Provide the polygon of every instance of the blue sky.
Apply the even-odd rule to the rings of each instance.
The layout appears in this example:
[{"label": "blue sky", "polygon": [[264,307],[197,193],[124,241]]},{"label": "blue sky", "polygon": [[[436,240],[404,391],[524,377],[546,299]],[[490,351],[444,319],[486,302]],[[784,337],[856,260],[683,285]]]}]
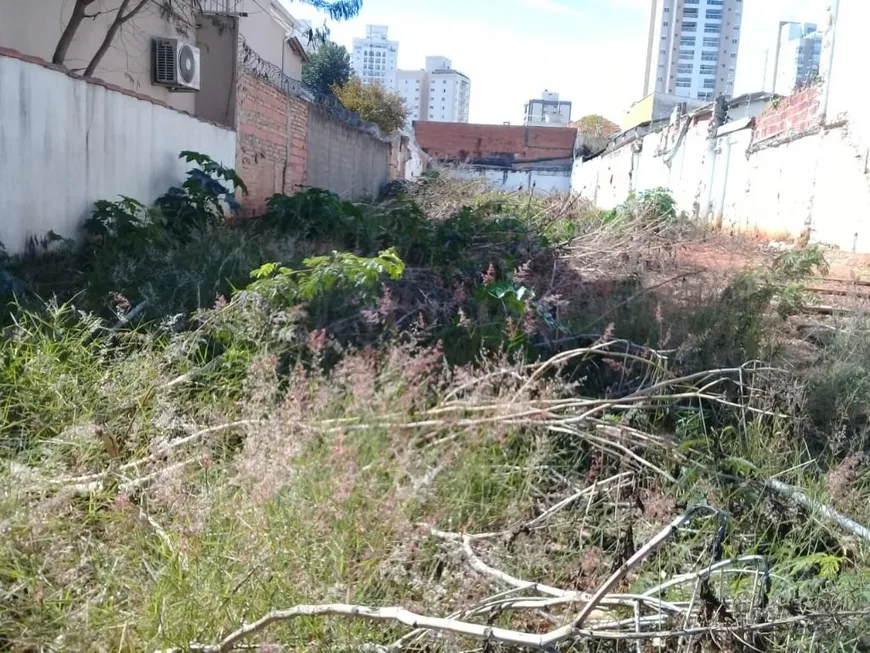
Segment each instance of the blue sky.
[{"label": "blue sky", "polygon": [[[641,95],[649,0],[365,0],[360,17],[345,23],[330,23],[333,40],[350,48],[354,37],[364,35],[365,24],[387,24],[391,39],[399,41],[399,68],[423,68],[426,55],[442,55],[452,59],[454,67],[471,77],[471,122],[521,124],[524,104],[545,89],[558,92],[562,98],[573,102],[573,117],[599,112],[617,121],[626,108]],[[745,0],[743,32],[735,89],[737,93],[761,89],[764,66],[764,51],[775,42],[778,19],[820,21],[825,0]],[[293,15],[322,22],[323,16],[302,3],[284,0]]]}]

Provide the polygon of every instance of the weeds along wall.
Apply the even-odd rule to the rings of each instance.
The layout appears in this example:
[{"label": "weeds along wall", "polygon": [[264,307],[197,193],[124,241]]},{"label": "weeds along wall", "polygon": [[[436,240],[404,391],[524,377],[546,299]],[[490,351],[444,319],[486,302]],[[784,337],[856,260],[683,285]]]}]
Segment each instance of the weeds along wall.
[{"label": "weeds along wall", "polygon": [[126,195],[150,203],[172,186],[182,182],[189,166],[178,158],[178,152],[186,149],[201,152],[224,164],[232,165],[235,157],[236,133],[170,108],[150,99],[95,80],[82,80],[37,59],[0,49],[0,173],[4,188],[0,196],[0,237],[10,255],[24,251],[29,237],[41,237],[50,231],[71,238],[90,214],[95,200]]},{"label": "weeds along wall", "polygon": [[866,215],[870,204],[870,177],[868,173],[866,151],[857,146],[848,121],[821,122],[819,115],[821,87],[813,87],[771,105],[755,118],[727,122],[718,129],[716,137],[710,139],[710,112],[685,116],[672,122],[641,129],[596,158],[576,161],[572,176],[572,190],[606,209],[614,208],[629,194],[657,188],[668,188],[680,210],[724,229],[786,239],[802,238],[851,251],[870,252],[870,221]]},{"label": "weeds along wall", "polygon": [[240,44],[238,125],[239,143],[236,167],[250,189],[243,205],[248,214],[258,214],[265,209],[266,200],[276,193],[294,193],[304,186],[321,187],[353,200],[377,195],[382,186],[390,179],[391,140],[383,137],[376,128],[343,108],[330,98],[317,98],[297,80],[287,77],[276,67],[262,59],[246,45]]}]

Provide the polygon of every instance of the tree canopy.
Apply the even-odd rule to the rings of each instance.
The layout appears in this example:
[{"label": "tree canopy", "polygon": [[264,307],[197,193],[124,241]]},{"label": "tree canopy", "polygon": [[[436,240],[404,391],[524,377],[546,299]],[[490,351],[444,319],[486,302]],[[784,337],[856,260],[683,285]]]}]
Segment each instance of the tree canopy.
[{"label": "tree canopy", "polygon": [[303,69],[302,80],[307,86],[322,94],[328,94],[332,92],[332,88],[346,85],[350,79],[352,74],[351,59],[350,55],[344,46],[340,46],[331,42],[326,42],[317,49]]},{"label": "tree canopy", "polygon": [[334,86],[332,90],[341,103],[348,109],[358,114],[364,119],[375,124],[386,134],[390,134],[398,130],[405,122],[408,115],[408,110],[399,94],[386,91],[379,83],[363,84],[359,77],[354,76],[344,86]]},{"label": "tree canopy", "polygon": [[571,123],[572,126],[578,129],[582,134],[591,138],[605,138],[621,132],[620,126],[616,124],[600,115],[592,114]]}]

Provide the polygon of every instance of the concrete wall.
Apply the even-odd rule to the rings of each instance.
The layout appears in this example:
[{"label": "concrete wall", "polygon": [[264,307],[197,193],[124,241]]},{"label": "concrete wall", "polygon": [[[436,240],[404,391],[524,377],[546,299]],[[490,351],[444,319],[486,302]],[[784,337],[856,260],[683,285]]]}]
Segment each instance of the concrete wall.
[{"label": "concrete wall", "polygon": [[28,236],[44,236],[50,229],[63,236],[73,237],[97,199],[115,199],[122,194],[150,203],[170,187],[182,181],[190,165],[178,159],[180,150],[196,150],[230,166],[234,162],[236,142],[235,133],[149,100],[96,81],[86,81],[39,64],[0,53],[0,179],[4,180],[0,200],[0,239],[12,254],[24,250]]},{"label": "concrete wall", "polygon": [[846,117],[849,121],[852,141],[859,152],[866,155],[870,142],[870,113],[866,110],[870,97],[870,91],[863,81],[866,77],[866,67],[863,57],[855,55],[867,49],[867,27],[870,23],[870,4],[864,0],[839,0],[839,14],[834,38],[831,42],[832,32],[828,24],[822,52],[822,75],[825,74],[825,61],[832,48],[833,58],[827,96],[821,99],[829,123]]},{"label": "concrete wall", "polygon": [[771,106],[754,120],[744,119],[721,126],[713,143],[709,139],[709,117],[688,117],[587,161],[576,161],[572,177],[572,189],[603,208],[611,208],[625,200],[629,193],[664,187],[671,190],[679,210],[729,230],[758,233],[774,238],[795,238],[808,234],[812,240],[850,250],[870,252],[870,178],[867,171],[867,159],[857,150],[851,123],[819,124],[820,88],[811,88]]},{"label": "concrete wall", "polygon": [[511,191],[526,191],[533,190],[535,194],[544,195],[555,193],[568,193],[571,189],[571,168],[548,170],[510,170],[480,167],[458,167],[450,169],[450,175],[462,179],[478,179],[483,181],[490,187],[496,190]]},{"label": "concrete wall", "polygon": [[326,188],[348,199],[374,198],[389,179],[390,145],[346,123],[318,105],[311,105],[308,116],[307,185]]},{"label": "concrete wall", "polygon": [[[157,3],[148,3],[136,16],[122,26],[96,71],[95,76],[119,87],[147,95],[180,110],[194,112],[195,94],[170,92],[165,87],[151,85],[151,39],[155,37],[180,38],[193,42],[195,35],[179,36],[175,26],[162,17]],[[0,46],[20,51],[24,54],[50,61],[64,28],[68,22],[74,5],[73,0],[0,0]],[[85,19],[77,32],[64,62],[65,66],[75,71],[83,72],[104,38],[122,0],[99,0],[99,12],[91,8],[88,13],[98,13],[94,19]]]},{"label": "concrete wall", "polygon": [[200,117],[234,129],[236,128],[236,117],[238,61],[238,36],[239,22],[237,18],[205,17],[198,24],[196,36],[201,58],[201,90],[195,94],[195,114]]},{"label": "concrete wall", "polygon": [[244,208],[251,216],[260,213],[265,209],[267,199],[277,193],[292,194],[304,186],[321,187],[352,199],[375,197],[390,177],[391,144],[379,138],[363,126],[350,123],[305,95],[304,89],[282,88],[247,69],[239,70],[238,137],[237,170],[248,186],[249,194],[244,200]]}]

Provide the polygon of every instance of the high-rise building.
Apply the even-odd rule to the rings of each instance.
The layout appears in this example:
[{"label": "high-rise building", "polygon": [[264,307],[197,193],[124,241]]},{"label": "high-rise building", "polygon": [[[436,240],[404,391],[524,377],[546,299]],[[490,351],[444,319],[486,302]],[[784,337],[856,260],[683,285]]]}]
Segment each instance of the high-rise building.
[{"label": "high-rise building", "polygon": [[469,119],[470,89],[470,80],[466,75],[452,68],[452,63],[449,59],[440,56],[426,57],[426,72],[428,79],[428,107],[425,120],[439,122],[454,122],[467,123]]},{"label": "high-rise building", "polygon": [[397,92],[401,95],[408,110],[407,123],[409,127],[413,121],[427,120],[428,116],[429,82],[429,78],[426,70],[398,70],[397,75]]},{"label": "high-rise building", "polygon": [[540,99],[532,99],[525,105],[524,114],[524,124],[528,126],[546,126],[563,127],[567,126],[571,119],[571,102],[559,100],[559,93],[544,90]]},{"label": "high-rise building", "polygon": [[650,0],[651,4],[644,89],[644,97],[656,92],[709,101],[721,94],[731,97],[733,93],[743,9],[743,0]]},{"label": "high-rise building", "polygon": [[779,42],[779,58],[775,65],[776,69],[773,92],[783,95],[790,95],[798,85],[805,83],[818,75],[820,66],[823,37],[816,24],[808,23],[785,23],[780,27]]},{"label": "high-rise building", "polygon": [[396,79],[399,42],[388,40],[388,26],[367,25],[365,38],[354,38],[353,43],[353,69],[365,84],[377,82],[387,90],[396,91]]}]

